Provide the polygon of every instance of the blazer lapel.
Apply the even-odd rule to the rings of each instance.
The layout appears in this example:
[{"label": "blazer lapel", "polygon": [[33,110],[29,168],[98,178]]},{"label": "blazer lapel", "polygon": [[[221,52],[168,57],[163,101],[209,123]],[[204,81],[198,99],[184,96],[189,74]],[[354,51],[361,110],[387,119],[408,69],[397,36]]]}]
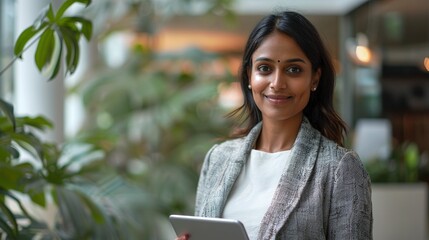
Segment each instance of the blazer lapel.
[{"label": "blazer lapel", "polygon": [[308,120],[304,117],[303,121],[292,151],[291,154],[290,164],[286,172],[282,176],[279,183],[270,206],[263,218],[258,239],[273,239],[276,234],[283,226],[291,213],[300,201],[300,198],[310,176],[319,151],[319,144],[321,140],[321,134],[317,131],[313,129]]},{"label": "blazer lapel", "polygon": [[243,167],[246,163],[255,142],[259,135],[262,125],[261,123],[258,123],[249,133],[243,140],[244,141],[237,142],[237,147],[228,155],[229,157],[223,160],[222,170],[223,174],[220,174],[218,179],[214,180],[217,181],[216,186],[211,195],[212,197],[208,199],[204,208],[204,215],[208,217],[221,217],[227,198],[233,187]]}]

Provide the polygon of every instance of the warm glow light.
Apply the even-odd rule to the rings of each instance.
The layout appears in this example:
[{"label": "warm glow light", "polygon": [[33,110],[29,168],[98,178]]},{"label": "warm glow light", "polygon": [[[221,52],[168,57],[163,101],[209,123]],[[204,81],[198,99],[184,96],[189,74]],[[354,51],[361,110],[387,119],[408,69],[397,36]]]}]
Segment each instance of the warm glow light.
[{"label": "warm glow light", "polygon": [[371,53],[368,47],[364,46],[357,46],[356,49],[356,56],[358,60],[364,63],[369,63],[371,59]]},{"label": "warm glow light", "polygon": [[425,57],[424,62],[425,69],[429,72],[429,57]]},{"label": "warm glow light", "polygon": [[175,51],[186,48],[191,47],[189,46],[197,47],[206,51],[217,52],[240,52],[245,43],[245,36],[240,35],[240,34],[225,32],[210,30],[200,30],[178,29],[164,29],[158,33],[157,38],[157,45],[156,47],[158,51]]}]

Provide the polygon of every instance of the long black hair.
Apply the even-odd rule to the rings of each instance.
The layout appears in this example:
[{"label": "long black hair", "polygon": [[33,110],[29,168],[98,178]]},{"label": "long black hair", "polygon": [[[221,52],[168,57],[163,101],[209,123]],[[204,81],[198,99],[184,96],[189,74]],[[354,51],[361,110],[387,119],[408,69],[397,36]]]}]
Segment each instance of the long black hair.
[{"label": "long black hair", "polygon": [[311,63],[313,72],[321,69],[321,74],[318,85],[317,91],[311,91],[309,102],[303,111],[313,127],[320,131],[326,137],[334,141],[340,145],[344,144],[344,135],[346,132],[346,125],[336,112],[333,106],[333,100],[335,81],[335,72],[330,55],[326,49],[317,30],[309,20],[299,13],[290,11],[285,11],[279,13],[266,16],[257,24],[249,36],[245,48],[239,74],[244,101],[240,107],[231,112],[228,116],[233,116],[238,115],[242,122],[245,126],[234,134],[235,137],[246,135],[256,124],[262,120],[262,115],[255,103],[251,92],[248,88],[249,82],[249,71],[252,67],[252,55],[265,39],[269,35],[275,31],[282,32],[295,40]]}]

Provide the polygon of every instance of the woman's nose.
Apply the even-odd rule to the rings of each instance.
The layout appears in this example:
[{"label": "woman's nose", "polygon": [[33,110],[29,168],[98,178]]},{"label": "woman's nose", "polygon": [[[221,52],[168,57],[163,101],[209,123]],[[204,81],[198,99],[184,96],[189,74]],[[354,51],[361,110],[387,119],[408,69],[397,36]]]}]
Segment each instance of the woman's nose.
[{"label": "woman's nose", "polygon": [[271,82],[270,84],[270,88],[275,89],[282,89],[287,88],[287,84],[285,76],[280,72],[282,71],[275,71],[273,75],[272,76]]}]

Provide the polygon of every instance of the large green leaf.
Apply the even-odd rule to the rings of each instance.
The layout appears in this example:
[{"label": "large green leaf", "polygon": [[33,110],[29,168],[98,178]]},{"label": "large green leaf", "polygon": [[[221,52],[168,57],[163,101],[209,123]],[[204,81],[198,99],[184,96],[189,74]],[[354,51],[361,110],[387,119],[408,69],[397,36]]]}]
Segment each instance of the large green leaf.
[{"label": "large green leaf", "polygon": [[58,74],[60,67],[61,63],[62,51],[62,41],[58,35],[54,33],[53,35],[54,39],[53,49],[52,54],[49,58],[49,60],[45,65],[43,69],[42,74],[46,76],[51,80]]},{"label": "large green leaf", "polygon": [[0,164],[0,177],[1,175],[0,182],[0,188],[8,189],[12,189],[17,191],[21,191],[23,190],[19,184],[20,184],[20,180],[24,177],[25,173],[21,169],[11,166],[6,166],[2,164]]},{"label": "large green leaf", "polygon": [[77,66],[79,59],[79,48],[78,41],[79,41],[78,37],[75,33],[75,32],[65,27],[60,27],[60,30],[67,50],[66,57],[66,67],[69,72],[72,73],[74,72]]},{"label": "large green leaf", "polygon": [[[14,54],[19,57],[21,58],[25,47],[28,41],[32,38],[39,32],[42,30],[43,30],[43,25],[40,29],[39,27],[38,29],[33,26],[30,26],[21,33],[16,41],[14,49]],[[44,27],[45,26],[48,24],[44,23]]]},{"label": "large green leaf", "polygon": [[52,55],[54,48],[55,41],[54,36],[54,32],[52,29],[48,28],[42,33],[36,50],[35,57],[35,61],[37,68],[38,66],[39,71],[42,71],[43,67],[51,61]]}]

